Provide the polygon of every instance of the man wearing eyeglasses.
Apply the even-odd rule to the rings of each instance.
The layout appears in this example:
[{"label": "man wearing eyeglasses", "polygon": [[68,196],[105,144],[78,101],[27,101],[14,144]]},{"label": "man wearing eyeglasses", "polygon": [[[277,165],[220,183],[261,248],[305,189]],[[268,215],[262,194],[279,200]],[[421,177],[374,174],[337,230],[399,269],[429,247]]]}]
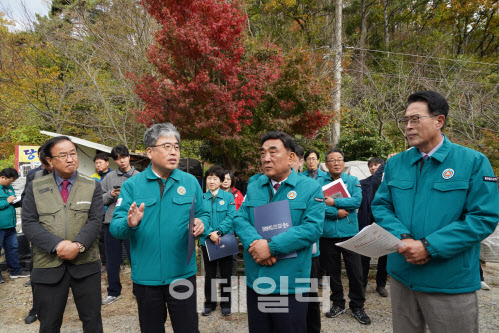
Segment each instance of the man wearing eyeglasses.
[{"label": "man wearing eyeglasses", "polygon": [[165,323],[169,312],[174,332],[198,332],[198,316],[196,310],[196,275],[197,269],[195,252],[188,261],[188,226],[191,205],[194,199],[195,213],[193,237],[201,235],[209,221],[209,212],[204,203],[202,190],[195,177],[178,169],[180,154],[180,135],[175,126],[169,123],[152,125],[144,134],[144,144],[151,163],[147,169],[123,183],[110,226],[110,234],[119,239],[130,239],[132,270],[133,290],[137,300],[140,326],[142,332],[165,332]]},{"label": "man wearing eyeglasses", "polygon": [[130,165],[130,156],[128,148],[123,145],[118,145],[112,149],[111,156],[117,165],[117,169],[112,171],[102,180],[103,198],[104,204],[107,208],[104,221],[104,238],[106,257],[106,266],[108,283],[107,296],[101,304],[108,305],[120,299],[122,286],[121,285],[119,276],[122,257],[122,245],[123,243],[130,259],[130,249],[129,240],[124,240],[118,239],[112,236],[109,231],[109,227],[122,185],[126,180],[140,173],[134,167]]},{"label": "man wearing eyeglasses", "polygon": [[364,325],[369,325],[371,320],[364,310],[365,297],[362,284],[362,268],[360,255],[335,245],[356,235],[359,231],[357,212],[362,200],[362,194],[360,184],[357,177],[343,173],[345,164],[343,151],[333,149],[326,152],[326,166],[330,172],[318,181],[323,186],[339,179],[343,180],[351,196],[346,198],[342,197],[332,198],[335,195],[325,198],[326,209],[323,234],[320,240],[320,246],[321,266],[325,266],[326,274],[330,276],[332,308],[325,314],[329,318],[334,318],[346,312],[346,308],[341,279],[341,257],[343,256],[349,283],[349,305],[352,316]]},{"label": "man wearing eyeglasses", "polygon": [[409,145],[413,148],[394,156],[388,160],[384,170],[384,179],[375,196],[372,209],[376,222],[405,243],[398,252],[389,255],[387,270],[391,276],[392,322],[394,332],[424,332],[427,325],[432,332],[478,332],[478,305],[476,292],[481,286],[478,267],[479,263],[480,242],[495,230],[499,217],[499,198],[496,178],[488,159],[481,153],[453,143],[442,133],[447,118],[449,107],[444,97],[435,91],[420,91],[409,96],[405,114],[402,120]]},{"label": "man wearing eyeglasses", "polygon": [[326,176],[326,172],[323,171],[318,168],[320,161],[320,155],[318,151],[314,150],[308,150],[305,154],[304,156],[306,165],[307,166],[307,170],[301,173],[303,175],[311,178],[317,180]]},{"label": "man wearing eyeglasses", "polygon": [[101,281],[98,237],[104,213],[101,185],[97,180],[84,176],[77,172],[78,164],[78,157],[76,145],[72,143],[68,137],[60,136],[51,139],[46,142],[43,149],[47,161],[54,170],[52,174],[37,178],[28,184],[23,202],[22,217],[23,232],[33,244],[34,260],[31,280],[34,285],[34,306],[40,322],[40,332],[59,332],[70,287],[85,332],[103,332],[101,314]]}]

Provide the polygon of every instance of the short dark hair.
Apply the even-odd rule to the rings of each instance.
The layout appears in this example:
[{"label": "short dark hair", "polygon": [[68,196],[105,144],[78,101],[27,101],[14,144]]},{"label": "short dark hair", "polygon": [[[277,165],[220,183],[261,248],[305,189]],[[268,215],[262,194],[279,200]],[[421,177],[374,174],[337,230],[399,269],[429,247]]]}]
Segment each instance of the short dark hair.
[{"label": "short dark hair", "polygon": [[53,157],[51,153],[51,149],[57,144],[60,142],[64,141],[68,141],[72,143],[74,145],[75,149],[77,149],[77,145],[73,142],[72,142],[70,138],[66,136],[58,136],[50,139],[46,141],[43,145],[43,151],[45,154],[46,158],[49,157]]},{"label": "short dark hair", "polygon": [[48,158],[47,157],[44,151],[44,146],[45,144],[41,145],[43,146],[40,146],[38,154],[39,154],[39,158],[40,162],[44,165],[49,165],[49,164],[46,158]]},{"label": "short dark hair", "polygon": [[97,153],[94,158],[93,160],[94,162],[99,159],[103,160],[107,162],[109,161],[109,156],[108,158],[107,154],[103,153]]},{"label": "short dark hair", "polygon": [[343,151],[342,151],[338,149],[335,148],[328,150],[325,155],[326,159],[327,159],[328,156],[333,153],[340,153],[344,159],[344,155]]},{"label": "short dark hair", "polygon": [[261,138],[261,145],[262,145],[268,140],[276,139],[281,141],[286,149],[286,150],[297,153],[295,151],[296,142],[295,144],[295,142],[291,136],[281,131],[272,131],[264,134]]},{"label": "short dark hair", "polygon": [[308,150],[305,154],[304,157],[305,161],[309,156],[310,154],[315,153],[317,157],[317,159],[320,159],[320,155],[319,152],[313,149]]},{"label": "short dark hair", "polygon": [[9,179],[10,178],[14,178],[14,180],[18,179],[19,175],[16,169],[12,168],[4,168],[4,169],[0,171],[0,177],[2,177],[2,176]]},{"label": "short dark hair", "polygon": [[300,145],[297,143],[295,143],[295,146],[294,151],[296,155],[297,155],[300,160],[304,158],[304,150],[301,145]]},{"label": "short dark hair", "polygon": [[128,148],[125,146],[120,144],[112,149],[111,153],[111,157],[115,160],[118,159],[118,155],[124,157],[130,156]]},{"label": "short dark hair", "polygon": [[225,170],[224,179],[225,181],[225,176],[228,175],[230,176],[231,180],[231,186],[234,186],[235,184],[235,178],[234,173],[230,170]]},{"label": "short dark hair", "polygon": [[373,164],[381,164],[385,162],[383,158],[379,157],[374,157],[370,158],[368,162],[368,166],[371,166]]},{"label": "short dark hair", "polygon": [[212,175],[217,177],[219,178],[221,182],[223,182],[225,177],[225,170],[222,166],[218,165],[214,165],[207,170],[205,174],[205,178]]},{"label": "short dark hair", "polygon": [[443,115],[445,116],[444,123],[441,129],[443,130],[445,126],[448,116],[449,106],[447,101],[444,96],[434,91],[426,90],[428,91],[419,91],[414,93],[409,96],[407,101],[409,105],[415,102],[426,102],[428,106],[429,114],[433,116]]}]

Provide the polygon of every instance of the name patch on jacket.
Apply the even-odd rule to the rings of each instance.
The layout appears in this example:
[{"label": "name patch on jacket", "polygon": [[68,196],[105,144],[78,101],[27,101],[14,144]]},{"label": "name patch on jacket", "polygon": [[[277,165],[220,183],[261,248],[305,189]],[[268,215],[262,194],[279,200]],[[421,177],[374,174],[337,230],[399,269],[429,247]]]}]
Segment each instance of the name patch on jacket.
[{"label": "name patch on jacket", "polygon": [[493,177],[485,176],[483,178],[484,181],[493,182],[497,182],[497,177]]},{"label": "name patch on jacket", "polygon": [[321,198],[315,197],[315,201],[320,202],[325,202],[325,199]]}]

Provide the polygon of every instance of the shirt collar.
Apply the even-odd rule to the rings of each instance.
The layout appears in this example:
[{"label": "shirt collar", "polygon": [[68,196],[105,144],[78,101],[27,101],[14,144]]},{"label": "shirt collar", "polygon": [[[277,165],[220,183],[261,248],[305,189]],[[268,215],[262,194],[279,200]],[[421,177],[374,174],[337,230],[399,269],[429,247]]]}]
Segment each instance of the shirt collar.
[{"label": "shirt collar", "polygon": [[[154,172],[150,163],[148,167],[144,172],[147,178],[151,180],[155,180],[158,178],[162,178]],[[170,175],[169,178],[176,180],[179,180],[181,171],[177,169],[174,169]]]},{"label": "shirt collar", "polygon": [[69,181],[72,186],[74,182],[77,174],[79,172],[75,172],[70,178],[66,179],[64,179],[57,174],[57,172],[53,171],[54,176],[57,186],[62,186],[62,184],[63,180],[67,180]]},{"label": "shirt collar", "polygon": [[421,154],[423,157],[427,155],[430,157],[431,156],[443,145],[445,136],[444,138],[443,134],[441,140],[437,146],[433,148],[430,152],[426,153],[418,149]]}]

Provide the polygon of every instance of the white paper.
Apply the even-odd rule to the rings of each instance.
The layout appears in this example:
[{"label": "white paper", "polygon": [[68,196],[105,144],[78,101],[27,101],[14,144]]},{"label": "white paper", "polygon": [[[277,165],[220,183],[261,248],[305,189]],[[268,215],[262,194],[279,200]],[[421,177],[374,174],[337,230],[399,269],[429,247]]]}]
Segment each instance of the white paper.
[{"label": "white paper", "polygon": [[358,234],[346,241],[336,244],[336,245],[368,257],[375,258],[395,252],[401,247],[406,244],[375,223],[374,223],[361,230]]},{"label": "white paper", "polygon": [[[330,183],[323,186],[322,187],[323,192],[330,188],[338,183],[340,183],[349,197],[351,197],[351,195],[348,190],[346,185],[341,178],[338,179]],[[343,197],[340,193],[340,196],[334,197],[333,195],[333,199],[339,198],[343,198]]]},{"label": "white paper", "polygon": [[17,198],[13,200],[12,203],[13,204],[15,204],[21,200],[21,197],[15,197]]}]

